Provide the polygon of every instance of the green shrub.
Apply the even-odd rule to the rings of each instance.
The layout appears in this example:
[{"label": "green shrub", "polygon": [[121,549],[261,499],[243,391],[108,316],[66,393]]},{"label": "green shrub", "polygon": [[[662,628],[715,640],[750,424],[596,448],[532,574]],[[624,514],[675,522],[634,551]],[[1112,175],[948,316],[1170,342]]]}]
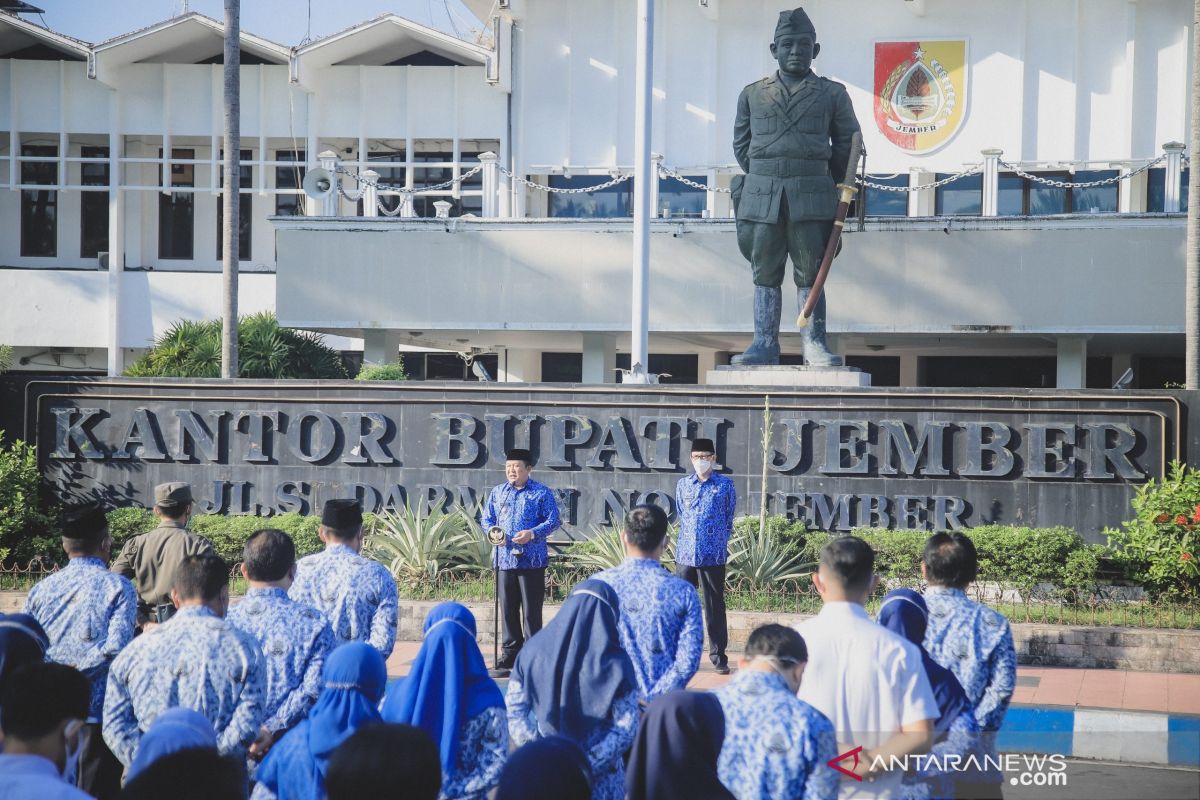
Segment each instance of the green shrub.
[{"label": "green shrub", "polygon": [[267,517],[245,516],[198,515],[192,518],[188,526],[191,531],[210,540],[219,555],[231,564],[242,562],[242,551],[246,541],[253,532],[264,528],[275,528],[283,531],[291,536],[295,544],[298,558],[322,550],[324,546],[318,537],[319,516],[304,516],[295,512]]},{"label": "green shrub", "polygon": [[1129,578],[1144,585],[1153,596],[1194,600],[1200,596],[1200,509],[1200,472],[1178,462],[1172,462],[1168,475],[1162,481],[1151,481],[1139,487],[1132,503],[1136,518],[1122,524],[1121,529],[1109,529],[1105,532],[1114,551],[1114,556]]},{"label": "green shrub", "polygon": [[131,506],[111,510],[106,514],[110,533],[113,541],[112,552],[114,556],[119,552],[127,540],[133,536],[149,531],[156,527],[158,523],[157,519],[151,510],[138,506]]},{"label": "green shrub", "polygon": [[359,381],[402,381],[407,379],[406,369],[401,361],[387,364],[363,364],[355,379]]},{"label": "green shrub", "polygon": [[468,516],[460,511],[447,512],[435,509],[427,512],[410,506],[400,510],[386,510],[378,516],[370,527],[363,553],[385,565],[400,584],[412,585],[424,580],[436,579],[444,573],[458,569],[467,570],[476,561],[479,550],[476,538],[468,522]]},{"label": "green shrub", "polygon": [[765,528],[761,528],[759,517],[743,517],[735,520],[733,534],[730,539],[727,566],[727,581],[743,589],[754,590],[768,587],[784,582],[804,579],[814,570],[815,564],[806,555],[805,545],[810,534],[806,532],[802,522],[789,523],[785,516],[767,516]]},{"label": "green shrub", "polygon": [[[41,476],[37,461],[36,448],[17,439],[9,446],[0,446],[0,560],[9,560],[24,564],[36,557],[57,561],[63,556],[60,538],[55,532],[57,511],[43,512],[40,498]],[[0,442],[4,441],[4,432],[0,430]]]},{"label": "green shrub", "polygon": [[4,373],[11,367],[13,355],[13,350],[12,346],[0,344],[0,374]]}]

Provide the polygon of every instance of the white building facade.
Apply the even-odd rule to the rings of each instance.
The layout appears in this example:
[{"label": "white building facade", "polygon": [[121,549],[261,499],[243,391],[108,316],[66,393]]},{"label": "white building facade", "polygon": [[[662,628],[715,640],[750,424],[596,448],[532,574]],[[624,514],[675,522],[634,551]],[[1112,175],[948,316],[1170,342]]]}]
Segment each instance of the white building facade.
[{"label": "white building facade", "polygon": [[[863,225],[854,225],[829,282],[829,326],[834,349],[874,374],[876,385],[1108,386],[1131,366],[1138,386],[1159,388],[1182,368],[1186,160],[1191,40],[1191,6],[1183,0],[814,0],[805,5],[824,46],[813,69],[846,85],[865,135],[869,181],[903,191],[867,190]],[[367,360],[389,360],[401,349],[434,348],[492,353],[500,380],[611,381],[629,348],[635,0],[467,2],[490,30],[478,43],[464,42],[391,15],[291,49],[243,33],[242,108],[243,310],[276,309],[282,323],[363,341]],[[84,365],[113,371],[175,320],[219,314],[220,23],[190,14],[92,47],[0,14],[0,296],[12,299],[0,335],[28,364]],[[652,147],[668,171],[652,190],[650,369],[694,382],[748,343],[751,329],[750,269],[737,251],[727,189],[733,176],[732,123],[739,89],[775,69],[767,47],[782,3],[753,0],[656,0]],[[877,108],[888,52],[905,58],[910,45],[924,53],[962,53],[959,61],[925,59],[947,118],[934,142],[901,142]],[[344,196],[329,203],[303,198],[298,181],[325,153],[349,173],[376,172],[381,195],[343,176]],[[434,219],[434,202],[447,200],[450,220]],[[785,321],[784,353],[800,350]],[[417,374],[439,375],[427,359]]]}]

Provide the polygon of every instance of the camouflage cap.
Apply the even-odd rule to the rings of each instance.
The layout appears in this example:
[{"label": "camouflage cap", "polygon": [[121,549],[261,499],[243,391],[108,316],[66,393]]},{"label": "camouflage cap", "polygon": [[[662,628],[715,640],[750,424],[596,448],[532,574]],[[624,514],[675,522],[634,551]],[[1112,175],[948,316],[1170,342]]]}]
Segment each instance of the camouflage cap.
[{"label": "camouflage cap", "polygon": [[806,13],[801,7],[793,10],[780,12],[774,36],[777,40],[782,35],[795,35],[803,32],[807,32],[816,35],[815,27]]},{"label": "camouflage cap", "polygon": [[193,500],[190,484],[183,482],[169,482],[155,486],[154,494],[156,506],[177,507],[191,504]]}]

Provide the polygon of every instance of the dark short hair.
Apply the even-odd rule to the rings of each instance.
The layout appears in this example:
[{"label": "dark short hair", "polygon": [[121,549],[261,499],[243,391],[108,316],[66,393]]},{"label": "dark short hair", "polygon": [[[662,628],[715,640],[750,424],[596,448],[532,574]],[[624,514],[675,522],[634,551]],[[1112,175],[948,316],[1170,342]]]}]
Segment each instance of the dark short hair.
[{"label": "dark short hair", "polygon": [[334,751],[326,773],[325,788],[329,800],[358,800],[364,798],[397,796],[397,787],[403,787],[402,795],[408,800],[436,800],[442,785],[441,766],[439,752],[431,737],[423,730],[410,725],[377,723],[360,728]]},{"label": "dark short hair", "polygon": [[746,642],[744,653],[746,657],[758,656],[775,657],[802,663],[808,660],[807,646],[801,634],[788,626],[773,623],[760,626],[752,631]]},{"label": "dark short hair", "polygon": [[977,551],[972,540],[960,532],[949,533],[939,532],[930,537],[925,544],[923,555],[928,580],[932,583],[962,589],[975,580],[978,572],[978,560]]},{"label": "dark short hair", "polygon": [[336,527],[324,524],[320,526],[325,532],[327,536],[339,541],[344,541],[352,539],[359,535],[363,528],[361,523],[357,525],[342,527]]},{"label": "dark short hair", "polygon": [[250,580],[265,582],[273,582],[283,579],[295,563],[296,557],[295,544],[289,535],[279,529],[265,528],[256,531],[248,538],[243,550],[243,562]]},{"label": "dark short hair", "polygon": [[173,577],[172,587],[183,600],[199,599],[206,602],[215,599],[220,593],[221,589],[229,585],[229,566],[222,557],[212,554],[201,554],[186,557],[178,566]]},{"label": "dark short hair", "polygon": [[658,548],[667,534],[668,526],[668,519],[666,514],[660,507],[650,504],[640,504],[630,509],[626,514],[624,520],[624,529],[631,543],[639,549],[645,552],[649,552]]},{"label": "dark short hair", "polygon": [[125,784],[119,797],[123,800],[158,800],[169,797],[173,800],[246,800],[248,788],[247,770],[244,761],[234,756],[221,756],[210,748],[189,748],[169,754],[153,762]]},{"label": "dark short hair", "polygon": [[73,719],[86,720],[90,708],[91,688],[88,678],[75,668],[51,662],[40,662],[23,665],[6,679],[4,691],[0,697],[0,726],[5,736],[26,741],[37,739],[50,733],[65,720]]},{"label": "dark short hair", "polygon": [[859,591],[866,587],[872,577],[875,553],[862,538],[850,535],[836,537],[822,548],[820,555],[820,566],[824,567],[848,591]]}]

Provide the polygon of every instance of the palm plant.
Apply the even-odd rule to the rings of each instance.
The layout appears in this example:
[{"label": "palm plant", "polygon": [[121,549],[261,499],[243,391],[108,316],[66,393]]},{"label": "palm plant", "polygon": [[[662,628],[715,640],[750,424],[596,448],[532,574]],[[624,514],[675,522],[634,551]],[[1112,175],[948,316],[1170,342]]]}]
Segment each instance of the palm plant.
[{"label": "palm plant", "polygon": [[[625,559],[626,553],[621,537],[622,526],[618,523],[611,523],[607,525],[592,525],[589,538],[571,545],[566,555],[568,564],[582,572],[593,572],[617,566]],[[673,525],[667,531],[667,546],[660,560],[669,571],[674,569],[674,544],[678,528]]]},{"label": "palm plant", "polygon": [[474,562],[476,548],[468,531],[466,515],[458,511],[448,512],[438,509],[425,511],[409,505],[400,510],[385,509],[377,517],[364,545],[364,554],[385,565],[398,581],[410,585],[426,580],[433,580],[447,572]]},{"label": "palm plant", "polygon": [[732,583],[751,590],[763,589],[790,580],[798,580],[807,577],[816,566],[814,562],[805,561],[803,552],[797,544],[789,541],[769,526],[748,530],[735,531],[729,546],[730,553],[727,564],[727,579]]}]

